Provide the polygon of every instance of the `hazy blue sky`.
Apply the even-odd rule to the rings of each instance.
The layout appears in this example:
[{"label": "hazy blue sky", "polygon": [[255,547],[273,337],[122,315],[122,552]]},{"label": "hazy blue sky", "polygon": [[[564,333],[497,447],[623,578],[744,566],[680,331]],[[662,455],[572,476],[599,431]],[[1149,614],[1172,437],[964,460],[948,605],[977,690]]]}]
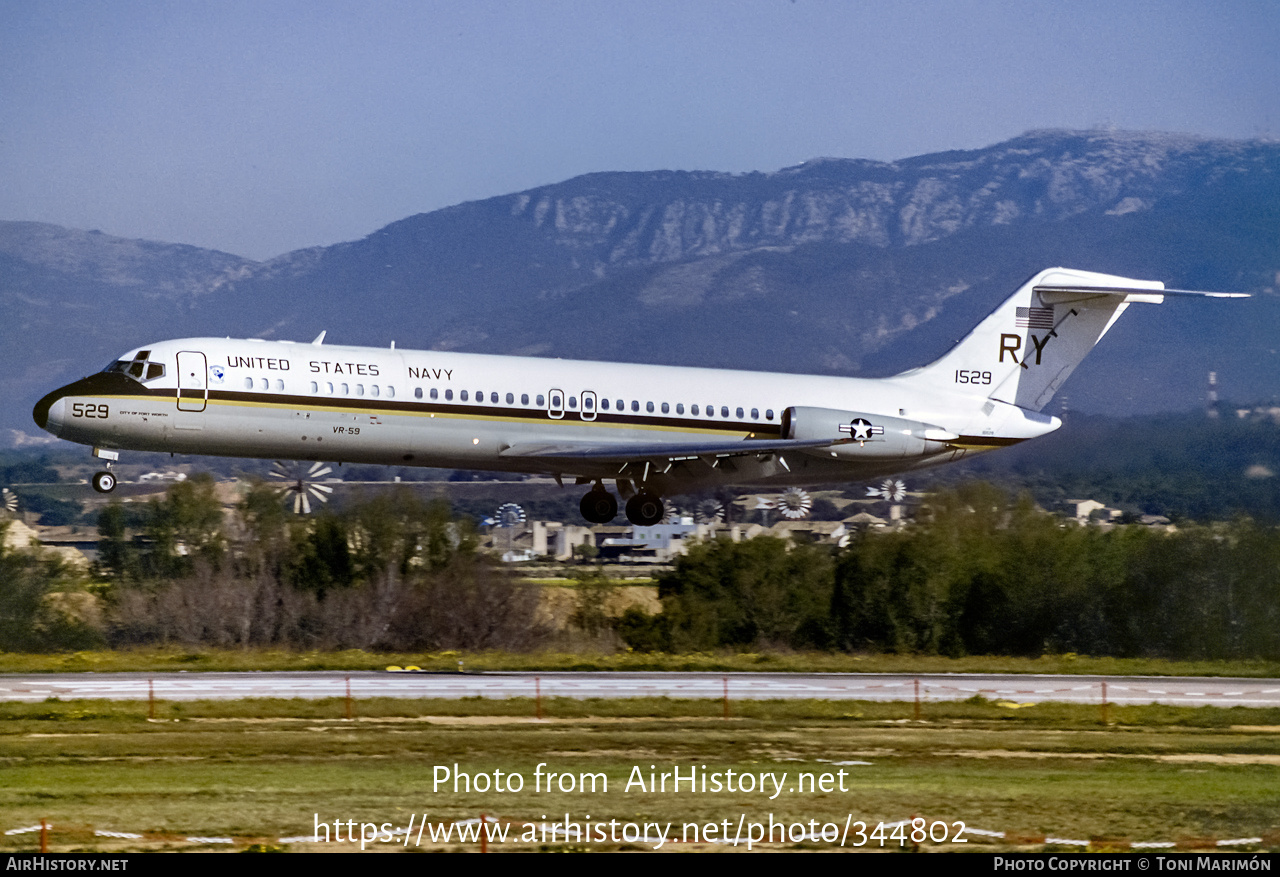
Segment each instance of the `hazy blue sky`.
[{"label": "hazy blue sky", "polygon": [[358,238],[407,215],[603,170],[689,169],[772,170],[818,156],[896,159],[940,150],[986,146],[1033,128],[1114,126],[1236,138],[1280,136],[1280,2],[975,2],[832,2],[775,0],[646,2],[288,2],[148,2],[0,0],[0,219],[39,220],[126,236],[189,243],[262,259],[296,248]]}]

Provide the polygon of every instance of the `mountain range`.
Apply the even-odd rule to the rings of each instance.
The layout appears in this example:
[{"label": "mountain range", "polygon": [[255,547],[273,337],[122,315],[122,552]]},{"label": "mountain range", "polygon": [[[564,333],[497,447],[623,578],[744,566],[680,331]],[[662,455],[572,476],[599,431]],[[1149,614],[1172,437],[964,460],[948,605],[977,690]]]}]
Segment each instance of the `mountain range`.
[{"label": "mountain range", "polygon": [[601,173],[408,217],[356,241],[296,251],[260,262],[198,247],[134,240],[33,222],[0,222],[0,397],[0,428],[35,433],[29,410],[43,392],[96,369],[125,350],[165,338],[199,335],[309,339],[326,329],[328,343],[361,344],[862,376],[889,375],[937,357],[1033,272],[1056,264],[1161,281],[1172,287],[1251,292],[1249,301],[1175,301],[1131,308],[1055,399],[1076,410],[1112,414],[1181,410],[1202,406],[1211,369],[1224,397],[1261,402],[1280,395],[1280,142],[1213,140],[1158,133],[1040,131],[979,150],[939,153],[889,163],[825,157],[773,172],[739,174],[671,171]]}]

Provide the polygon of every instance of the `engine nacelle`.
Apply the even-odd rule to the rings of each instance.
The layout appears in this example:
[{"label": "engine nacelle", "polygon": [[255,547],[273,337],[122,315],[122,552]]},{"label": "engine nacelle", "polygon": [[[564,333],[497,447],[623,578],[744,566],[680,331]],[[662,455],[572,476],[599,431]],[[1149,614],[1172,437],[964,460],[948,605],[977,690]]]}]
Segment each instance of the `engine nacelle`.
[{"label": "engine nacelle", "polygon": [[816,449],[811,453],[832,454],[847,459],[892,459],[921,456],[942,451],[947,443],[958,438],[957,434],[933,425],[896,417],[843,410],[808,407],[790,407],[783,412],[781,425],[783,438],[807,441],[829,439],[833,446]]}]

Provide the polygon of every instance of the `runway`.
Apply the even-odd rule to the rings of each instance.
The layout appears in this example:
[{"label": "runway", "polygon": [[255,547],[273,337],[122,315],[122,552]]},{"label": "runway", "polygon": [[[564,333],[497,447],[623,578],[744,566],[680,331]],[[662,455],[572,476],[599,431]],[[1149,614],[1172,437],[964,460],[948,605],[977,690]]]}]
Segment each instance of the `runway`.
[{"label": "runway", "polygon": [[612,698],[649,697],[748,700],[799,699],[887,701],[957,701],[980,695],[989,699],[1028,703],[1049,702],[1135,704],[1202,705],[1280,707],[1280,680],[1206,677],[1141,677],[968,674],[923,674],[598,672],[407,673],[318,671],[314,672],[231,672],[0,674],[0,701],[39,702],[47,699],[180,700],[263,698],[315,699],[337,697],[447,698],[479,697],[497,699],[525,697]]}]

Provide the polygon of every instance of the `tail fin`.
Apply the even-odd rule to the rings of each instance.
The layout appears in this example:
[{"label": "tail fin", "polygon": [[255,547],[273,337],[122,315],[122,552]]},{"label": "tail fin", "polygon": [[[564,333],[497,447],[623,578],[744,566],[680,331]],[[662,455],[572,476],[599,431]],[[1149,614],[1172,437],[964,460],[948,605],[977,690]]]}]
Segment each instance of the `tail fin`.
[{"label": "tail fin", "polygon": [[1166,290],[1160,281],[1148,281],[1054,267],[1032,277],[943,357],[933,363],[898,375],[899,379],[924,382],[936,389],[968,390],[1033,411],[1040,411],[1131,302],[1162,303],[1165,294],[1240,297],[1234,294]]}]

